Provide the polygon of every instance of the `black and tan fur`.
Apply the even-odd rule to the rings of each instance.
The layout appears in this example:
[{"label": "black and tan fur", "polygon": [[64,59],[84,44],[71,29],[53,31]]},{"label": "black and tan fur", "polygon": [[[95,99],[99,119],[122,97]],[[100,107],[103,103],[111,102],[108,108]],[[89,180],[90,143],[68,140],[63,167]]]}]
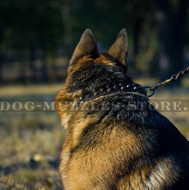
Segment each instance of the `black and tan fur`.
[{"label": "black and tan fur", "polygon": [[[122,85],[126,84],[135,85],[127,75],[127,59],[128,41],[125,29],[120,32],[116,40],[107,53],[99,55],[96,44],[91,30],[87,29],[83,34],[77,46],[71,59],[68,71],[68,77],[63,89],[57,94],[56,101],[56,108],[63,124],[67,130],[67,136],[61,154],[60,171],[65,190],[180,190],[185,190],[189,189],[189,146],[188,142],[174,126],[170,121],[149,106],[148,99],[141,91],[125,90],[119,89],[120,80]],[[137,102],[143,102],[142,110]],[[110,87],[110,91],[106,91]],[[106,92],[104,94],[99,91]]]}]

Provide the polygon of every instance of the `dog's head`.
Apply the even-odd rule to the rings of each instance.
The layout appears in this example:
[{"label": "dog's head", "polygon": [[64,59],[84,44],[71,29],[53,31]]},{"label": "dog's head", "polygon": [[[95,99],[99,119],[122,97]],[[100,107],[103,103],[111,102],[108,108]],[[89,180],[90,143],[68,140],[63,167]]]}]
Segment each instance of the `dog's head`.
[{"label": "dog's head", "polygon": [[[56,107],[59,114],[61,116],[62,124],[65,125],[69,119],[69,111],[75,102],[89,100],[98,96],[113,92],[120,90],[132,90],[138,87],[136,85],[132,87],[132,81],[127,75],[127,62],[128,44],[128,40],[126,30],[122,29],[118,35],[115,41],[108,51],[108,52],[99,55],[96,42],[93,34],[90,29],[86,29],[82,35],[80,40],[72,56],[68,70],[68,76],[65,83],[64,87],[58,94],[56,100]],[[64,105],[64,109],[60,109],[60,105]]]},{"label": "dog's head", "polygon": [[108,65],[114,67],[119,67],[123,68],[126,72],[127,68],[127,64],[126,60],[127,58],[128,44],[128,40],[127,36],[126,31],[125,29],[122,29],[118,35],[114,43],[108,51],[108,53],[99,55],[95,39],[93,34],[91,30],[87,28],[81,37],[81,38],[77,46],[76,47],[72,57],[70,61],[69,73],[73,71],[76,71],[80,67],[84,67],[87,63],[100,64]]}]

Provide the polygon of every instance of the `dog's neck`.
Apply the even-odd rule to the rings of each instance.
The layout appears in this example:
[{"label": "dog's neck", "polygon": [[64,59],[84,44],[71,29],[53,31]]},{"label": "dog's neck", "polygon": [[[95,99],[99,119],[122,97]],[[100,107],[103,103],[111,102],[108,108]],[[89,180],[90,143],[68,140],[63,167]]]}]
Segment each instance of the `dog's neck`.
[{"label": "dog's neck", "polygon": [[132,84],[130,81],[126,82],[127,81],[123,81],[113,85],[109,84],[100,86],[98,89],[93,89],[89,92],[86,93],[79,97],[78,103],[83,103],[88,101],[93,100],[97,98],[102,96],[106,96],[115,93],[120,92],[133,93],[145,96],[147,96],[147,92],[145,88],[140,85],[140,84],[132,82]]}]

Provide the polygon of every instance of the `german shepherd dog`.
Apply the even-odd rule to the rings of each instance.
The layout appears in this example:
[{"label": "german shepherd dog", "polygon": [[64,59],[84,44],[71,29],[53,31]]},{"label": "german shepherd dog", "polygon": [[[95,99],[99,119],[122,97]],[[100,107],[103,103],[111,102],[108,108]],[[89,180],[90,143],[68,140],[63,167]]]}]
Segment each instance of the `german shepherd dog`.
[{"label": "german shepherd dog", "polygon": [[127,35],[125,29],[121,30],[113,44],[107,52],[99,55],[93,34],[90,29],[86,29],[81,38],[72,56],[68,70],[68,75],[63,89],[58,92],[55,105],[63,126],[67,129],[67,135],[61,153],[61,159],[59,168],[64,186],[65,190],[189,190],[189,143],[170,121],[163,116],[151,106],[148,100],[145,89],[127,76],[127,63],[128,41]]}]

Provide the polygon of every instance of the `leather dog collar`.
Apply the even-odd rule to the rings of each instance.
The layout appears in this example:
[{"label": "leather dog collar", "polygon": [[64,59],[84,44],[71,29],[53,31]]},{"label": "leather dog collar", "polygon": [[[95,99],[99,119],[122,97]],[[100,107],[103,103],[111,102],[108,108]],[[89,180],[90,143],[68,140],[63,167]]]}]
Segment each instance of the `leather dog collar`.
[{"label": "leather dog collar", "polygon": [[145,88],[139,84],[134,82],[129,84],[129,83],[120,82],[120,83],[112,85],[108,85],[100,86],[98,89],[94,90],[89,91],[91,92],[86,93],[79,97],[79,99],[77,103],[82,103],[95,99],[99,97],[108,95],[119,92],[133,93],[145,96],[147,96],[147,92]]}]

